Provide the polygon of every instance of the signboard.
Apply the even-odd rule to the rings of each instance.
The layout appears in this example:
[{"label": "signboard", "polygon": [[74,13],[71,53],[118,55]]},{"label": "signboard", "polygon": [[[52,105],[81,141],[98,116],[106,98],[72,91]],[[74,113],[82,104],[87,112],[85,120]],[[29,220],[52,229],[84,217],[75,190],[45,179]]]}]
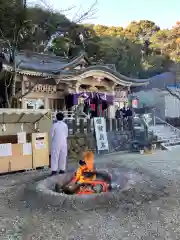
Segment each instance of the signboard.
[{"label": "signboard", "polygon": [[137,99],[133,99],[132,102],[132,108],[138,108],[138,100]]},{"label": "signboard", "polygon": [[36,136],[35,143],[35,149],[42,149],[46,148],[45,138],[45,134],[44,133],[40,133]]},{"label": "signboard", "polygon": [[31,82],[26,81],[24,84],[25,84],[25,87],[26,91],[30,91],[28,90],[32,89],[32,92],[36,92],[51,93],[56,93],[57,91],[57,87],[56,85],[44,84],[35,84]]},{"label": "signboard", "polygon": [[56,85],[52,85],[44,84],[46,85],[41,84],[37,84],[33,89],[34,92],[38,92],[51,93],[56,93],[57,91],[57,86]]},{"label": "signboard", "polygon": [[26,132],[18,132],[17,135],[18,140],[18,144],[22,144],[26,143]]},{"label": "signboard", "polygon": [[128,96],[127,91],[115,90],[115,98],[118,99],[122,99],[123,100],[128,98]]},{"label": "signboard", "polygon": [[8,144],[0,144],[0,157],[3,157],[12,156],[12,144],[10,143],[6,143]]},{"label": "signboard", "polygon": [[23,145],[23,156],[28,155],[32,155],[32,144],[30,143],[26,143],[24,144]]},{"label": "signboard", "polygon": [[98,151],[109,150],[108,140],[107,137],[106,126],[105,119],[102,117],[96,117],[98,118],[94,118],[94,122],[96,138],[97,147]]}]

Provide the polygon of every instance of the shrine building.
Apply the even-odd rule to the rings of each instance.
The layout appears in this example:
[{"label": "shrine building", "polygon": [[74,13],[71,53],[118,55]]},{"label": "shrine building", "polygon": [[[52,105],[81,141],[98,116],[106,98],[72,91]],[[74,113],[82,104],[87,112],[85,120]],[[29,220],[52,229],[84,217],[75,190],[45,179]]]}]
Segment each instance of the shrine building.
[{"label": "shrine building", "polygon": [[[117,72],[114,65],[108,65],[100,64],[92,65],[85,54],[81,54],[73,59],[64,58],[52,55],[46,55],[44,54],[20,52],[16,54],[16,70],[17,74],[16,79],[19,90],[17,90],[18,97],[17,108],[32,109],[42,108],[46,109],[50,109],[53,111],[71,111],[74,106],[78,105],[79,99],[83,99],[90,104],[94,104],[96,105],[100,103],[106,111],[108,116],[114,117],[115,106],[123,107],[128,102],[128,94],[132,87],[140,86],[148,84],[148,79],[136,79],[127,77]],[[6,71],[12,71],[12,65],[7,61],[3,61],[3,69]]]}]

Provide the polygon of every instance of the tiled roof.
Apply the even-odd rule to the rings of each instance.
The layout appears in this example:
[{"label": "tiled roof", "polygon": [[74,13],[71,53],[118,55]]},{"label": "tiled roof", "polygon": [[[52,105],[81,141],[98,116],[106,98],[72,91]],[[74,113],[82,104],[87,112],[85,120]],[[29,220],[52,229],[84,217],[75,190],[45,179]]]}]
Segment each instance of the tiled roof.
[{"label": "tiled roof", "polygon": [[16,58],[15,59],[17,68],[21,71],[21,70],[28,71],[37,72],[37,76],[38,75],[40,75],[38,73],[46,73],[52,75],[53,75],[53,72],[59,71],[65,68],[72,67],[70,66],[76,67],[83,59],[85,60],[86,58],[84,54],[81,54],[75,58],[71,59],[64,58],[56,56],[44,54],[34,53],[27,54],[24,52],[20,52],[16,54]]},{"label": "tiled roof", "polygon": [[83,74],[94,71],[95,72],[103,72],[111,75],[120,80],[119,81],[119,82],[123,81],[130,84],[132,83],[139,84],[148,84],[149,80],[150,79],[138,79],[127,77],[121,74],[115,70],[111,69],[111,68],[104,65],[105,66],[98,65],[88,66],[87,68],[76,71],[64,71],[66,70],[56,72],[55,74],[59,74],[61,77],[61,78],[69,76],[69,77],[79,75],[79,76],[83,76]]},{"label": "tiled roof", "polygon": [[137,92],[143,90],[157,89],[164,90],[166,87],[166,85],[175,83],[176,81],[176,79],[175,74],[174,74],[171,72],[164,72],[166,73],[159,74],[150,78],[149,79],[149,84],[145,86],[137,87],[133,88],[133,92]]},{"label": "tiled roof", "polygon": [[[33,53],[28,54],[24,52],[18,52],[15,59],[16,61],[17,70],[20,74],[24,74],[33,76],[54,77],[55,75],[60,77],[62,79],[67,79],[65,80],[71,79],[77,76],[83,77],[89,74],[90,76],[98,72],[108,77],[109,74],[110,79],[115,79],[116,84],[122,84],[130,86],[133,85],[141,85],[145,84],[145,85],[149,83],[149,79],[137,79],[125,76],[116,71],[115,66],[110,64],[108,65],[96,65],[88,66],[85,68],[79,69],[75,69],[82,61],[86,61],[90,65],[88,60],[85,54],[81,53],[80,55],[73,59],[68,59],[60,57],[43,54]],[[6,64],[7,69],[12,69],[11,65]]]}]

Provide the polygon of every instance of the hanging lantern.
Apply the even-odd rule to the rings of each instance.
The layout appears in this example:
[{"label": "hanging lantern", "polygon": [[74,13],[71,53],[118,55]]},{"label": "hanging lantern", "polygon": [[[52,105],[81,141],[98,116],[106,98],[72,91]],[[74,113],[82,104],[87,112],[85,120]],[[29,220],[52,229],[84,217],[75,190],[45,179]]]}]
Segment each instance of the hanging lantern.
[{"label": "hanging lantern", "polygon": [[24,128],[24,124],[21,124],[21,130],[23,133]]},{"label": "hanging lantern", "polygon": [[2,126],[2,132],[6,132],[6,125],[4,123]]}]

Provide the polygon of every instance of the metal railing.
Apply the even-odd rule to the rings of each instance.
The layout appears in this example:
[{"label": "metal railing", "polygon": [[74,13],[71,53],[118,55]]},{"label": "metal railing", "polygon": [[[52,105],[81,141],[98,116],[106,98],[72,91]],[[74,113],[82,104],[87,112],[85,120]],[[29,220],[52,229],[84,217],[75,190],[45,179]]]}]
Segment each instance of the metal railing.
[{"label": "metal railing", "polygon": [[160,124],[166,125],[167,126],[173,131],[177,133],[178,133],[179,137],[180,135],[180,129],[177,128],[173,126],[164,120],[156,116],[155,115],[153,121],[154,119],[153,123],[154,121],[153,125]]},{"label": "metal railing", "polygon": [[[60,111],[64,114],[64,118],[67,119],[75,119],[75,115],[74,111]],[[56,112],[52,112],[52,120],[55,120],[56,119],[56,115],[58,111],[54,111]]]},{"label": "metal railing", "polygon": [[[149,113],[148,114],[144,114],[143,117],[144,120],[149,127],[152,126],[161,125],[165,125],[172,129],[174,131],[179,133],[180,135],[180,129],[177,128],[172,125],[166,121],[161,118],[156,116],[155,114]],[[139,116],[140,115],[136,115],[135,118],[138,118]]]}]

